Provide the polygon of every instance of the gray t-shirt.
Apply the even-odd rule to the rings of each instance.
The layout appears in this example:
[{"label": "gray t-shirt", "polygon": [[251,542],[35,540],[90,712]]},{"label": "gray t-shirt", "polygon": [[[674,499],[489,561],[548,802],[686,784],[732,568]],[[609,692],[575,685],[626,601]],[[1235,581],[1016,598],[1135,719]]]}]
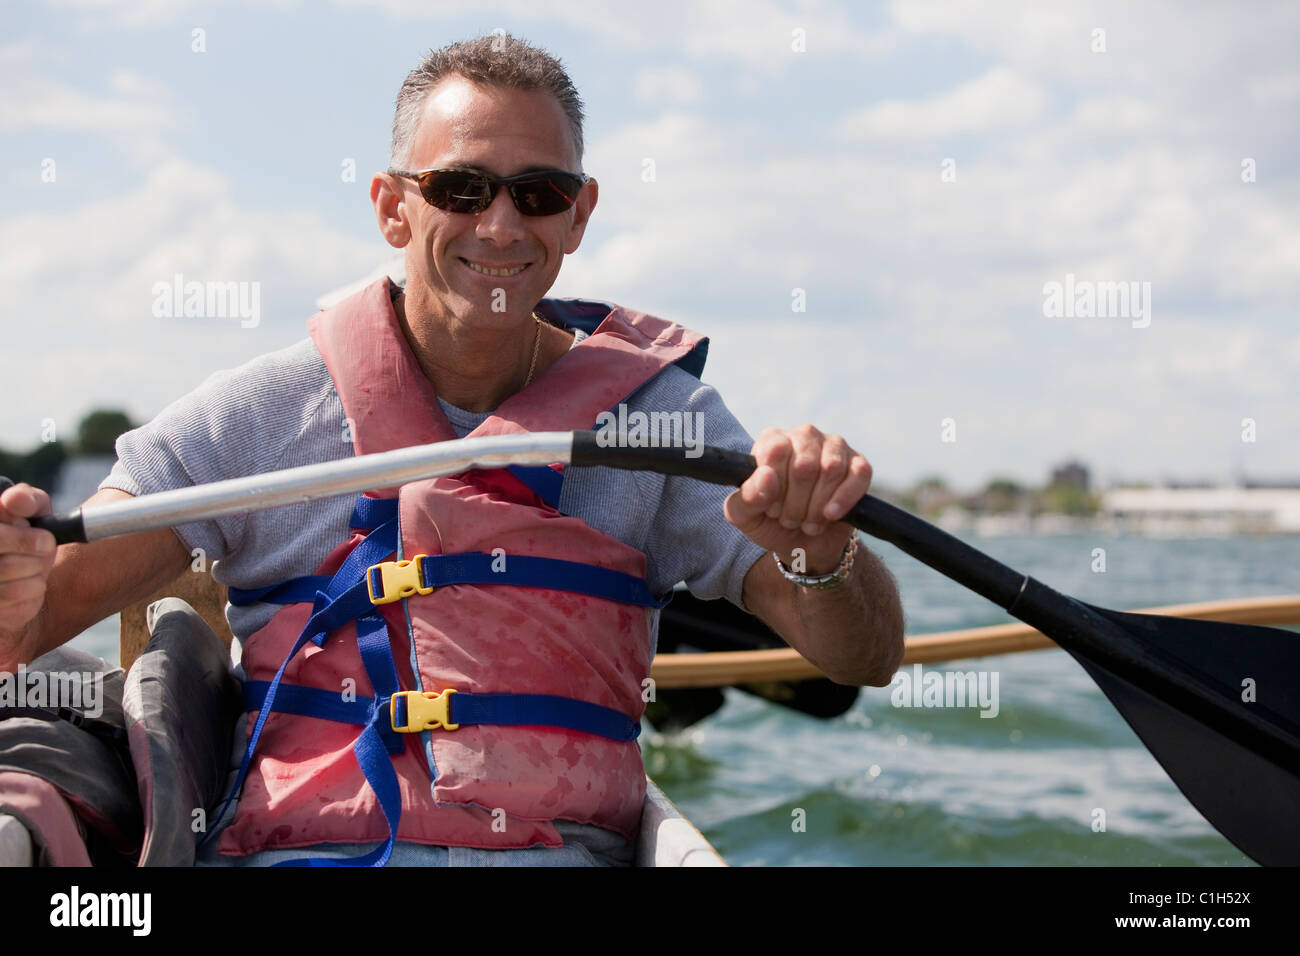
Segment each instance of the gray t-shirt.
[{"label": "gray t-shirt", "polygon": [[[354,456],[342,404],[323,360],[310,338],[210,377],[198,389],[167,407],[153,421],[118,438],[118,462],[100,486],[137,495]],[[604,468],[569,467],[558,508],[648,555],[648,584],[652,593],[665,593],[681,580],[700,598],[726,597],[741,608],[743,578],[763,551],[727,522],[721,510],[726,488],[677,477]],[[213,577],[226,586],[257,588],[314,572],[331,550],[348,537],[353,495],[276,508],[181,526],[176,531],[185,546],[214,562]],[[713,389],[680,369],[672,366],[627,399],[628,410],[698,412],[706,444],[748,452],[753,441]],[[226,609],[233,633],[242,640],[259,630],[279,608],[265,603]],[[440,402],[458,437],[463,437],[487,417]]]}]

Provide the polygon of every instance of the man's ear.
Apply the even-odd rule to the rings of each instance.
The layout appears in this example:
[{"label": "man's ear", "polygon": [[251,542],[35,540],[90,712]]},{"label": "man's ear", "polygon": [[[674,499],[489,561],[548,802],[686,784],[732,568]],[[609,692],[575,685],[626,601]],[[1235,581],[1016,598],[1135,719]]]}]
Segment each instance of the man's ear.
[{"label": "man's ear", "polygon": [[370,191],[370,196],[381,233],[389,244],[396,248],[403,248],[410,242],[412,235],[411,225],[408,221],[403,180],[389,173],[376,173],[372,180]]},{"label": "man's ear", "polygon": [[582,187],[575,205],[575,215],[565,243],[564,252],[569,255],[578,249],[585,231],[586,226],[595,207],[598,199],[598,184],[595,179],[591,179]]}]

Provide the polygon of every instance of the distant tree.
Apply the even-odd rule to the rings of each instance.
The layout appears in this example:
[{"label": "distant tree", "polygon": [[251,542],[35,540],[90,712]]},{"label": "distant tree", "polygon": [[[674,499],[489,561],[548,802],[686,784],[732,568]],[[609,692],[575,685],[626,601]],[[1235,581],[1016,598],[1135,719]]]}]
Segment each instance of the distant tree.
[{"label": "distant tree", "polygon": [[118,436],[134,427],[128,416],[120,410],[98,409],[88,414],[78,425],[78,453],[84,455],[112,455],[115,451],[115,443]]},{"label": "distant tree", "polygon": [[47,489],[54,487],[56,477],[69,454],[64,443],[55,441],[41,444],[25,457],[24,470],[26,475],[25,480],[37,487]]},{"label": "distant tree", "polygon": [[1013,498],[1017,497],[1023,493],[1023,487],[1016,482],[1012,480],[1004,478],[995,478],[990,481],[986,488],[986,494]]},{"label": "distant tree", "polygon": [[922,478],[913,486],[916,491],[924,489],[947,490],[947,486],[943,477],[936,475],[929,475]]},{"label": "distant tree", "polygon": [[1040,507],[1045,511],[1079,517],[1093,516],[1099,508],[1099,499],[1084,489],[1072,484],[1055,483],[1049,486],[1040,493],[1039,498]]},{"label": "distant tree", "polygon": [[929,517],[933,517],[940,513],[954,501],[955,497],[942,477],[935,475],[924,476],[917,482],[906,496],[907,502],[903,507]]},{"label": "distant tree", "polygon": [[978,497],[979,502],[983,510],[994,513],[1002,513],[1019,510],[1024,500],[1025,490],[1021,485],[1014,481],[1006,478],[995,478],[990,480],[985,489]]},{"label": "distant tree", "polygon": [[0,474],[17,483],[25,482],[47,490],[53,487],[60,468],[68,456],[67,446],[60,442],[41,443],[32,451],[26,454],[10,452],[0,450]]}]

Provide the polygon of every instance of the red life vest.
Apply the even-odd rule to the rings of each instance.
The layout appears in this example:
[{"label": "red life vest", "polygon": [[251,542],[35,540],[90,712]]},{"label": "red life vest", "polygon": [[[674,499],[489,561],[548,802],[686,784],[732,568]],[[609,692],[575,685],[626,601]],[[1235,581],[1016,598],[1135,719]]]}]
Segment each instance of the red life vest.
[{"label": "red life vest", "polygon": [[[562,844],[550,820],[563,819],[602,826],[633,838],[638,826],[646,778],[634,732],[644,707],[643,684],[652,664],[650,630],[658,602],[644,592],[645,554],[555,509],[561,473],[551,469],[515,469],[436,478],[382,491],[360,502],[352,536],[334,550],[307,584],[264,600],[290,601],[242,649],[253,709],[275,694],[274,714],[249,716],[257,753],[248,764],[235,818],[219,839],[219,852],[238,855],[319,844],[401,840],[425,844],[504,848]],[[309,330],[335,383],[358,455],[456,438],[396,319],[386,278],[309,320]],[[672,363],[700,364],[707,340],[670,322],[608,305],[598,328],[474,429],[473,435],[584,429]],[[424,554],[419,573],[439,586],[393,603],[372,605],[363,592],[394,589],[401,567],[375,568],[394,544],[398,560]],[[405,724],[406,709],[428,701],[398,692],[441,692],[442,722],[461,727],[395,735],[386,714]],[[305,641],[308,630],[336,623],[330,602],[346,584],[353,604],[359,586],[363,615]],[[367,508],[391,515],[395,497],[396,534],[386,547],[362,532],[384,521],[359,517]],[[367,717],[357,718],[358,701],[373,702]],[[312,594],[331,575],[334,592]],[[532,694],[548,708],[539,718]],[[464,718],[487,709],[481,723]]]}]

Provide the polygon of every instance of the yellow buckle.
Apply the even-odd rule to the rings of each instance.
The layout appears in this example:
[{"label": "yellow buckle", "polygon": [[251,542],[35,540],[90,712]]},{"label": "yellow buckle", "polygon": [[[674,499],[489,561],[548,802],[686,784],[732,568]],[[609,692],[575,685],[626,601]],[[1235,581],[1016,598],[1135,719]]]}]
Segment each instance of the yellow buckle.
[{"label": "yellow buckle", "polygon": [[[420,579],[419,562],[428,555],[420,554],[409,560],[383,562],[372,566],[368,569],[366,577],[370,601],[374,605],[393,603],[416,594],[429,594],[435,589],[430,586],[423,586]],[[376,570],[380,571],[382,594],[376,596],[373,573]]]},{"label": "yellow buckle", "polygon": [[[394,694],[390,701],[390,721],[395,731],[403,733],[415,733],[433,729],[456,730],[461,725],[449,723],[449,704],[451,695],[458,692],[454,689],[448,688],[441,692],[404,691]],[[404,697],[407,705],[407,723],[399,727],[396,715],[396,705],[398,697]]]}]

